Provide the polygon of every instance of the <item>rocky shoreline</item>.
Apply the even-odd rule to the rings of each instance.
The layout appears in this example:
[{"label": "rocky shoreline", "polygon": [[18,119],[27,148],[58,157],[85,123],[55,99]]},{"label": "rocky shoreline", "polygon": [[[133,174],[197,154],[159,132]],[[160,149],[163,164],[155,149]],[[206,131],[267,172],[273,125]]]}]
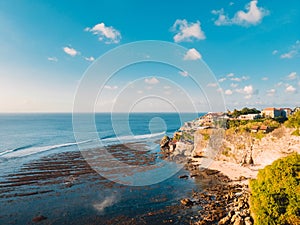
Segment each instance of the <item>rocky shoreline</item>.
[{"label": "rocky shoreline", "polygon": [[178,178],[184,179],[197,177],[202,180],[208,180],[209,185],[199,192],[195,191],[192,195],[181,200],[181,204],[187,208],[194,208],[198,210],[193,217],[193,224],[198,225],[212,224],[227,225],[250,225],[254,223],[250,210],[250,201],[249,179],[255,179],[259,170],[272,163],[272,162],[293,152],[300,152],[300,137],[292,136],[293,129],[282,126],[265,135],[262,139],[255,139],[250,133],[244,132],[240,134],[231,134],[221,127],[205,126],[199,127],[199,121],[204,120],[199,118],[186,123],[176,132],[172,138],[164,137],[161,141],[161,148],[166,160],[174,161],[185,164],[191,175],[183,175]]},{"label": "rocky shoreline", "polygon": [[240,225],[249,225],[253,224],[253,220],[250,214],[249,201],[250,193],[248,185],[242,182],[246,180],[246,178],[242,176],[237,180],[233,181],[228,177],[217,170],[205,169],[198,168],[190,161],[186,166],[190,173],[191,178],[197,177],[203,181],[207,181],[207,187],[200,191],[194,191],[192,195],[181,200],[181,204],[188,208],[195,207],[199,210],[197,212],[193,217],[193,225],[205,225],[214,224],[223,225],[227,224]]}]

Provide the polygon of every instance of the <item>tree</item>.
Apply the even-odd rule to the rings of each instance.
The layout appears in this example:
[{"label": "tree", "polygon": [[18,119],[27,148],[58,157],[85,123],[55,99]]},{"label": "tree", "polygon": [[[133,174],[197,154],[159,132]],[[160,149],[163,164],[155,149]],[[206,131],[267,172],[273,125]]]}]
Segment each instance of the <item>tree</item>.
[{"label": "tree", "polygon": [[259,171],[258,175],[256,180],[250,180],[251,196],[250,200],[251,204],[251,210],[255,224],[260,225],[282,225],[291,224],[293,225],[300,224],[300,154],[295,153],[287,157],[275,161],[270,165]]}]

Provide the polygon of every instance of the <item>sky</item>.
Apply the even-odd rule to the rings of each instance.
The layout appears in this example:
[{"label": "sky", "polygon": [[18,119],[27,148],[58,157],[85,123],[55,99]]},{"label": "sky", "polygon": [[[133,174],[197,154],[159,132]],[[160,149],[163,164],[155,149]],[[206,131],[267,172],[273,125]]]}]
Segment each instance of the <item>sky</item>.
[{"label": "sky", "polygon": [[[0,0],[0,112],[72,112],[77,91],[85,75],[100,61],[102,56],[117,48],[122,49],[123,45],[146,40],[154,40],[168,42],[186,49],[186,53],[181,56],[184,63],[197,62],[207,67],[213,76],[209,83],[200,81],[201,90],[193,82],[193,76],[187,72],[166,64],[150,62],[129,65],[118,71],[105,83],[101,83],[103,90],[99,93],[94,107],[96,111],[173,111],[172,104],[183,106],[188,101],[196,105],[197,111],[208,111],[213,98],[205,98],[210,89],[220,94],[213,97],[222,99],[225,109],[230,109],[248,107],[262,109],[266,107],[295,107],[300,105],[300,1],[296,0],[279,1],[255,0],[226,1],[222,0],[160,1],[156,0],[148,1],[133,0],[129,1],[68,1]],[[120,59],[115,56],[115,64]],[[98,76],[104,76],[100,71]]]}]

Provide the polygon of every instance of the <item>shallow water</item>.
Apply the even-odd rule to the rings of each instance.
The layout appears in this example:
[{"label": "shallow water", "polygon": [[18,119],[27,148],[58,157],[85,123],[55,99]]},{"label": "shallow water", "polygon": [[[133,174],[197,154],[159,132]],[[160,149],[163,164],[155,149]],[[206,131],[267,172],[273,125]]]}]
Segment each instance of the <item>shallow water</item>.
[{"label": "shallow water", "polygon": [[[188,211],[182,211],[179,200],[190,195],[193,189],[201,189],[202,183],[191,178],[179,180],[178,175],[189,174],[183,168],[176,173],[159,183],[140,187],[124,185],[110,181],[93,170],[83,157],[76,146],[72,131],[71,114],[38,114],[36,115],[1,115],[1,141],[0,156],[1,160],[0,191],[0,224],[31,224],[34,217],[41,215],[48,217],[40,224],[154,224],[176,223],[180,224],[189,223]],[[182,123],[175,114],[133,114],[129,122],[134,137],[119,128],[117,136],[108,120],[109,114],[102,114],[96,117],[98,135],[108,143],[105,147],[115,158],[128,165],[140,166],[137,169],[144,168],[146,172],[149,166],[157,164],[161,159],[158,147],[156,143],[160,135],[173,133]],[[110,176],[114,175],[118,179],[125,174],[123,168],[111,168]],[[94,150],[88,150],[89,154],[99,148],[88,138],[84,144]],[[163,118],[167,125],[164,131],[160,129],[160,120],[152,121],[156,117]],[[119,114],[119,125],[124,116]],[[160,174],[149,173],[154,178]],[[121,139],[117,138],[122,132]],[[136,136],[140,141],[136,143]],[[98,154],[97,158],[104,158]],[[137,173],[132,170],[133,175]]]}]

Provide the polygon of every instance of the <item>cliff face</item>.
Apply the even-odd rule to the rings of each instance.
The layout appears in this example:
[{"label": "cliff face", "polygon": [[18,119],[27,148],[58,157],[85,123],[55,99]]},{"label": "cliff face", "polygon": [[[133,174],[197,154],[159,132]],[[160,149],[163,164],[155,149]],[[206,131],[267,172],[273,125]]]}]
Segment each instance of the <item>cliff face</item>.
[{"label": "cliff face", "polygon": [[171,150],[169,153],[170,159],[182,162],[189,160],[191,160],[196,163],[205,166],[215,160],[220,161],[224,161],[236,164],[245,165],[253,165],[262,166],[271,164],[275,160],[288,154],[294,152],[300,152],[300,137],[292,135],[290,134],[295,130],[291,128],[287,128],[283,125],[269,133],[264,133],[261,131],[256,133],[252,133],[246,129],[225,129],[216,127],[218,120],[212,120],[209,125],[207,122],[203,127],[203,118],[198,119],[185,123],[175,135],[172,140],[176,140],[176,148]]},{"label": "cliff face", "polygon": [[185,127],[184,132],[186,133],[185,137],[189,136],[190,140],[182,139],[176,143],[176,148],[171,154],[173,159],[180,159],[181,163],[185,157],[186,160],[191,159],[198,162],[200,164],[205,164],[205,161],[212,160],[224,161],[243,165],[247,164],[258,165],[266,165],[270,164],[277,159],[293,152],[300,152],[300,137],[291,135],[294,129],[286,128],[282,126],[267,134],[266,134],[260,139],[255,138],[248,132],[231,133],[227,130],[214,128],[212,129],[196,130],[193,126],[189,129]]},{"label": "cliff face", "polygon": [[216,158],[217,160],[226,161],[243,164],[249,162],[250,157],[253,159],[253,163],[257,165],[266,165],[270,164],[277,159],[293,152],[300,152],[300,137],[295,136],[291,135],[293,129],[285,128],[284,125],[261,138],[262,139],[253,138],[250,133],[245,132],[237,134],[226,134],[223,142],[222,149]]}]

